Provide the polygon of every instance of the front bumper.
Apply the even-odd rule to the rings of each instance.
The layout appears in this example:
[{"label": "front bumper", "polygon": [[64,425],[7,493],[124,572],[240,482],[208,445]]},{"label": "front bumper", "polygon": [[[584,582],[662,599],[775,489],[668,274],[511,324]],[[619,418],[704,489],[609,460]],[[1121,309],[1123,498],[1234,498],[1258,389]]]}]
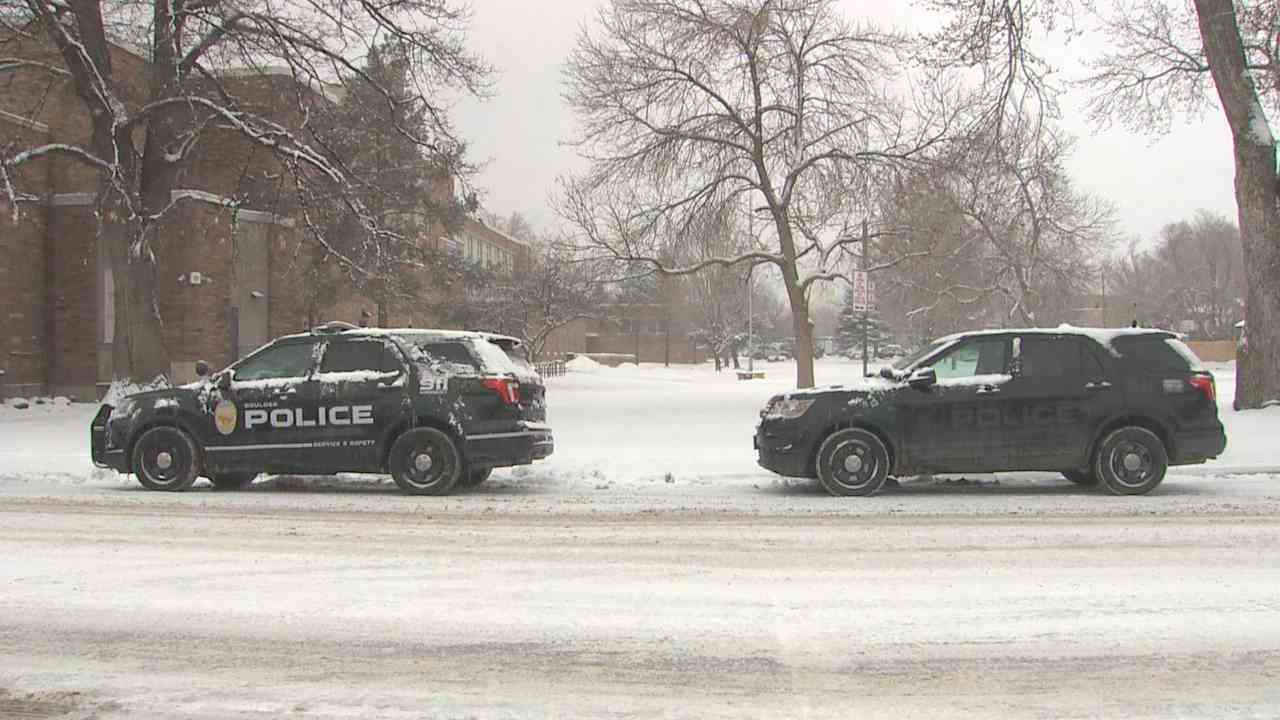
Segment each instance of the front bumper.
[{"label": "front bumper", "polygon": [[90,433],[91,457],[93,464],[98,467],[112,469],[122,473],[129,473],[129,469],[124,448],[113,446],[111,436],[108,430],[108,426],[113,406],[103,404],[91,423]]},{"label": "front bumper", "polygon": [[510,431],[468,435],[466,439],[466,450],[468,462],[473,468],[500,467],[529,464],[536,460],[546,458],[554,452],[554,439],[551,427],[538,423],[522,422],[517,428]]},{"label": "front bumper", "polygon": [[757,453],[757,463],[762,467],[778,474],[790,477],[813,477],[813,472],[810,466],[810,443],[806,441],[806,434],[799,429],[780,422],[773,421],[759,424],[753,437],[753,446]]}]

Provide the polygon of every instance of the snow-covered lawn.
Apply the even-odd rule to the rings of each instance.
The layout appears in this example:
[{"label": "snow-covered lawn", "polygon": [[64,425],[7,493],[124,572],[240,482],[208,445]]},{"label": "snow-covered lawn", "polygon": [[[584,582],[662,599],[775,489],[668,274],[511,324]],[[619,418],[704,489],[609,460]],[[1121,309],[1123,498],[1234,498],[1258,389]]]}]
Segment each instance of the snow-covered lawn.
[{"label": "snow-covered lawn", "polygon": [[[556,434],[556,452],[550,459],[525,467],[500,471],[481,490],[482,494],[604,494],[613,490],[646,496],[681,495],[761,494],[763,489],[803,495],[818,494],[816,484],[780,478],[756,466],[751,437],[759,410],[770,395],[794,387],[793,363],[760,363],[767,376],[763,380],[739,381],[732,372],[716,373],[710,365],[665,367],[649,364],[616,368],[590,367],[548,380],[549,420]],[[43,404],[20,410],[0,405],[0,490],[136,485],[132,479],[93,468],[89,460],[89,424],[96,407],[88,404]],[[1233,412],[1234,365],[1222,363],[1211,368],[1216,374],[1221,416],[1228,430],[1228,447],[1225,456],[1210,464],[1171,469],[1167,483],[1202,483],[1230,478],[1233,494],[1275,494],[1280,488],[1280,408],[1246,412]],[[1069,487],[1056,476],[1027,474],[969,479],[971,484],[1031,488],[1043,486]],[[861,363],[837,357],[818,361],[817,372],[820,384],[846,382],[859,376]],[[341,481],[327,480],[277,482],[361,487],[385,482],[374,478],[347,478]]]}]

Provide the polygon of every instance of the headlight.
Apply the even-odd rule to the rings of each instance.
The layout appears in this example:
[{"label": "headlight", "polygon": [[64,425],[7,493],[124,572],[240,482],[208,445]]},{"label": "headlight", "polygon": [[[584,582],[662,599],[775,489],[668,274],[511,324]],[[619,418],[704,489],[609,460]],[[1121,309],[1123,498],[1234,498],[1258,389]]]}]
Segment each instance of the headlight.
[{"label": "headlight", "polygon": [[813,399],[790,399],[784,398],[772,404],[767,413],[767,417],[785,419],[792,419],[797,418],[805,414],[814,401]]}]

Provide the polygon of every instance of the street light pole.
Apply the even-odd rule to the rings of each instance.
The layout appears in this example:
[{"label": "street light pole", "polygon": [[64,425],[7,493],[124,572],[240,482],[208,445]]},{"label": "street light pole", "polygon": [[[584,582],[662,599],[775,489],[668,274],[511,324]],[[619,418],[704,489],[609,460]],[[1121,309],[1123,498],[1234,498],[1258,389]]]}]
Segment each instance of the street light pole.
[{"label": "street light pole", "polygon": [[754,268],[754,263],[748,267],[747,282],[748,335],[747,353],[748,355],[748,372],[754,374],[754,348],[753,327],[752,304],[752,276]]},{"label": "street light pole", "polygon": [[[862,323],[863,346],[862,351],[862,368],[864,377],[868,375],[869,353],[869,307],[871,299],[870,290],[870,280],[868,275],[866,279],[867,291],[863,306]],[[861,226],[861,259],[862,271],[866,271],[868,267],[868,230],[867,221],[864,217]]]}]

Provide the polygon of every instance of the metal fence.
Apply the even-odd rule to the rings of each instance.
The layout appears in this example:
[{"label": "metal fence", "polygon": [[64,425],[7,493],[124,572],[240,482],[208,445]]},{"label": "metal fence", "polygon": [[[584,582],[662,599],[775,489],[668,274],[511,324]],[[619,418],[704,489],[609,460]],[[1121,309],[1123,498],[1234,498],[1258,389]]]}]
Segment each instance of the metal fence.
[{"label": "metal fence", "polygon": [[565,361],[562,359],[553,360],[534,363],[534,367],[543,378],[558,377],[565,375]]}]

